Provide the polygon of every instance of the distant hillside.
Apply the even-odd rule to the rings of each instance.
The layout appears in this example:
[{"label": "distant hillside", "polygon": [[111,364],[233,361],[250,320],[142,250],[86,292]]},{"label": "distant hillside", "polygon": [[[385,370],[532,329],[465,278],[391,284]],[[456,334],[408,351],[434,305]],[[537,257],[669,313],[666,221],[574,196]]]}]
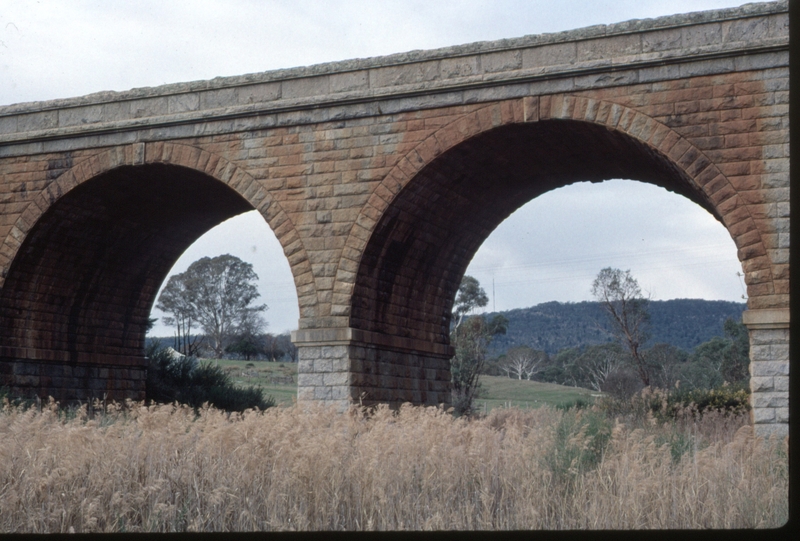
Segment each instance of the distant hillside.
[{"label": "distant hillside", "polygon": [[[491,345],[489,354],[493,356],[501,354],[513,347],[525,345],[554,354],[563,348],[604,343],[613,339],[601,330],[599,325],[605,325],[606,317],[600,305],[595,302],[568,303],[548,302],[532,307],[499,312],[509,320],[508,334],[497,336]],[[729,317],[741,322],[741,314],[746,309],[746,304],[724,301],[711,301],[695,299],[678,299],[666,301],[650,301],[651,322],[650,326],[651,338],[649,345],[661,342],[668,343],[688,351],[715,336],[724,336],[723,323]]]}]

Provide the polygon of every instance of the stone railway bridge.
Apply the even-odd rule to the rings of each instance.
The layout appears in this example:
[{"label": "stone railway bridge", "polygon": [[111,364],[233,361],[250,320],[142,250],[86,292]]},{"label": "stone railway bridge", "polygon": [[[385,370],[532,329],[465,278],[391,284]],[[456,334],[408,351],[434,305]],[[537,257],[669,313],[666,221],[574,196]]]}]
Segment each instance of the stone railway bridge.
[{"label": "stone railway bridge", "polygon": [[292,269],[299,302],[299,401],[448,403],[450,310],[459,281],[478,247],[505,217],[541,193],[578,181],[623,178],[653,183],[690,199],[717,217],[734,239],[747,283],[754,421],[762,433],[788,431],[789,220],[788,15],[785,1],[447,48],[234,77],[0,107],[0,383],[20,395],[50,395],[63,400],[101,397],[142,399],[145,381],[144,339],[146,322],[160,285],[177,257],[199,236],[228,217],[256,208],[275,232]]}]

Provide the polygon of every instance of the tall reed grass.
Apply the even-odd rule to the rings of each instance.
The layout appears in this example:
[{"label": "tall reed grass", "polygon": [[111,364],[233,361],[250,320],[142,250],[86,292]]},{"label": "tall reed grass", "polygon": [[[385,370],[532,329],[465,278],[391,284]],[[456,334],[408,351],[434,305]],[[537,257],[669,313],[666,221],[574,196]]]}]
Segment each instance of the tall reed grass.
[{"label": "tall reed grass", "polygon": [[294,530],[589,529],[664,528],[765,528],[781,526],[788,518],[787,441],[757,439],[742,417],[662,425],[651,419],[630,427],[591,411],[500,409],[481,419],[456,419],[438,408],[404,407],[395,413],[382,407],[368,413],[355,408],[344,414],[320,407],[293,407],[231,415],[208,407],[196,414],[190,407],[128,405],[112,407],[104,414],[93,415],[85,407],[68,415],[52,404],[27,409],[6,405],[0,414],[0,532],[132,532]]}]

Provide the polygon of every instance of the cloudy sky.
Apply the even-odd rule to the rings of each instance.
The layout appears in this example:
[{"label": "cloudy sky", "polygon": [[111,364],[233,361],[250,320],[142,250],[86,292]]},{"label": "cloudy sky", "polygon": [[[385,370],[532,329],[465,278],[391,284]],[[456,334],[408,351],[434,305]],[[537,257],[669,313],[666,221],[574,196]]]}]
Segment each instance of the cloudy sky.
[{"label": "cloudy sky", "polygon": [[[326,0],[3,0],[0,9],[0,105],[77,96],[104,90],[122,90],[342,60],[573,29],[593,25],[740,5],[736,0],[435,0]],[[744,292],[735,247],[724,228],[696,204],[659,188],[631,181],[616,180],[598,184],[579,183],[538,197],[501,224],[476,255],[468,271],[482,282],[491,299],[488,309],[504,310],[543,302],[588,300],[592,279],[603,266],[629,269],[653,299],[690,298],[741,300]],[[176,264],[172,272],[181,272],[198,257],[231,253],[254,264],[272,333],[296,328],[298,309],[289,268],[271,231],[259,216],[249,213],[220,225],[197,241]],[[156,326],[154,335],[170,335],[169,328]]]}]

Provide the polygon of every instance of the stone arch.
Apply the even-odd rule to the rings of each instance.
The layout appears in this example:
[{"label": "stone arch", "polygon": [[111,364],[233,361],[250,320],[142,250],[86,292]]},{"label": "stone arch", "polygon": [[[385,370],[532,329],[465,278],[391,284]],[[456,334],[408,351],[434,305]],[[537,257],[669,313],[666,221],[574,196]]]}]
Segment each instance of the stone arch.
[{"label": "stone arch", "polygon": [[252,176],[232,162],[197,147],[173,143],[139,143],[114,148],[82,160],[52,182],[23,211],[6,240],[6,251],[14,255],[0,282],[0,355],[9,358],[29,358],[53,361],[95,362],[107,358],[134,358],[142,355],[145,322],[162,280],[180,254],[200,235],[223,220],[250,209],[258,209],[275,233],[290,261],[297,288],[316,298],[308,259],[298,233],[285,211]]},{"label": "stone arch", "polygon": [[[580,180],[600,181],[611,178],[638,178],[682,194],[712,213],[730,231],[745,273],[751,305],[768,306],[774,289],[771,267],[764,242],[747,205],[731,183],[703,152],[669,127],[640,112],[615,103],[581,96],[556,95],[518,99],[490,104],[465,115],[430,135],[398,162],[375,191],[353,227],[336,280],[342,290],[349,289],[349,305],[337,308],[350,316],[350,327],[430,343],[447,344],[450,306],[460,279],[475,251],[496,226],[521,205],[545,191]],[[538,148],[568,148],[576,142],[582,147],[579,152],[559,152],[563,161],[579,162],[586,156],[592,164],[559,164]],[[603,159],[603,152],[618,156],[631,154],[631,162],[622,166]],[[493,210],[482,212],[482,201],[492,201]],[[416,266],[403,275],[399,269],[411,262]],[[527,137],[536,142],[524,147],[517,141]],[[532,183],[521,180],[526,173],[538,179]],[[523,164],[516,168],[506,163],[511,159]],[[492,181],[481,182],[476,169]],[[456,227],[449,226],[448,219],[459,221]],[[467,162],[472,171],[458,165]],[[446,217],[429,219],[434,213]],[[424,184],[439,186],[429,190]]]}]

